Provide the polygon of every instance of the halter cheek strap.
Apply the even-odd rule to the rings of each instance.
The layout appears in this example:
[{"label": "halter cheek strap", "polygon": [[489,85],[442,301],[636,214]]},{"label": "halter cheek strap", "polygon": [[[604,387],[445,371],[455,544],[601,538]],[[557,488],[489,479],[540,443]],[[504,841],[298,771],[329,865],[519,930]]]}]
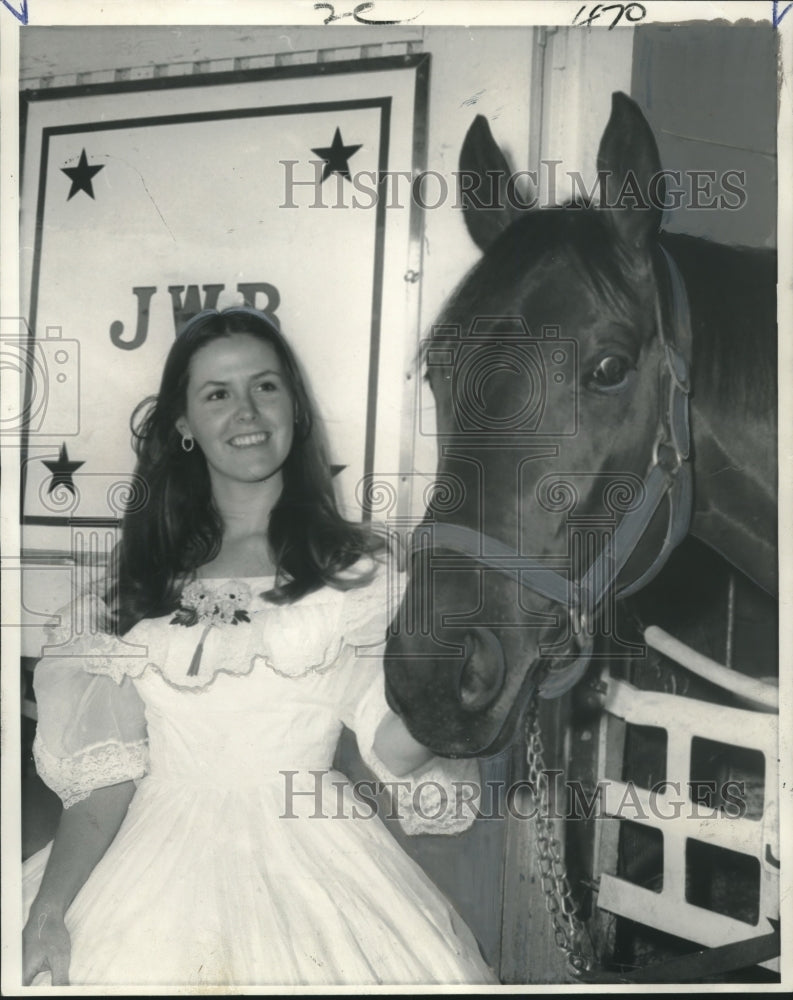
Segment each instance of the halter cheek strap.
[{"label": "halter cheek strap", "polygon": [[[654,490],[669,491],[669,517],[666,536],[661,548],[651,566],[639,577],[630,583],[617,589],[616,596],[622,598],[636,593],[654,578],[665,563],[672,551],[688,534],[693,506],[693,478],[689,462],[690,450],[689,400],[690,386],[689,367],[684,355],[675,343],[665,337],[659,297],[656,301],[657,326],[665,357],[665,363],[662,370],[666,393],[666,423],[662,422],[659,437],[654,450],[650,469],[645,480],[645,490],[649,487],[651,478],[666,465],[672,482],[665,484],[658,476],[658,485],[653,484]],[[683,279],[672,257],[661,247],[671,286],[671,310],[670,325],[678,341],[686,345],[691,343],[690,309]],[[637,544],[649,522],[636,526],[641,531],[632,543],[631,552]],[[618,528],[618,533],[633,511],[626,515]]]},{"label": "halter cheek strap", "polygon": [[[606,594],[616,585],[616,597],[627,597],[642,588],[659,573],[672,551],[688,533],[693,503],[693,487],[689,456],[690,449],[689,404],[690,381],[687,359],[673,341],[675,332],[680,343],[691,344],[689,304],[683,280],[671,256],[661,247],[668,273],[671,291],[671,337],[665,335],[660,295],[656,295],[656,325],[663,352],[660,374],[663,405],[656,439],[639,502],[624,516],[594,562],[578,582],[560,573],[544,560],[523,556],[502,542],[462,525],[443,522],[421,525],[413,552],[438,546],[497,571],[532,592],[568,608],[574,633],[582,644],[580,655],[560,669],[550,671],[540,683],[541,697],[558,697],[575,684],[585,671],[591,655],[593,639],[587,626],[595,617]],[[669,514],[665,538],[650,567],[637,578],[621,586],[616,581],[647,529],[664,497],[668,497]],[[453,556],[433,556],[434,563],[455,564],[458,560]]]}]

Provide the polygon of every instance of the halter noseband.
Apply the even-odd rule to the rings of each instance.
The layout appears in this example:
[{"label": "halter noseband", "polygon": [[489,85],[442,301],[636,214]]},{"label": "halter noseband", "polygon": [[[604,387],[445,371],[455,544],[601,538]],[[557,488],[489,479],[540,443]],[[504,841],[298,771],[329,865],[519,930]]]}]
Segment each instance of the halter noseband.
[{"label": "halter noseband", "polygon": [[590,659],[593,641],[587,626],[593,622],[603,600],[634,551],[664,497],[669,496],[669,515],[664,542],[649,568],[636,579],[616,589],[618,599],[637,592],[659,572],[672,551],[688,533],[693,503],[692,477],[689,462],[690,439],[688,402],[690,389],[689,366],[681,350],[672,342],[676,331],[685,345],[691,342],[689,303],[682,276],[670,255],[660,247],[668,272],[671,290],[671,337],[665,336],[660,294],[656,292],[656,325],[663,352],[661,370],[661,393],[666,395],[666,405],[661,412],[657,434],[640,501],[625,514],[595,560],[578,582],[566,577],[536,558],[523,556],[497,539],[461,525],[443,522],[421,525],[419,542],[413,553],[439,545],[500,573],[526,589],[569,608],[572,630],[582,644],[579,655],[563,668],[550,671],[540,683],[540,695],[545,698],[557,697],[571,688],[582,676]]}]

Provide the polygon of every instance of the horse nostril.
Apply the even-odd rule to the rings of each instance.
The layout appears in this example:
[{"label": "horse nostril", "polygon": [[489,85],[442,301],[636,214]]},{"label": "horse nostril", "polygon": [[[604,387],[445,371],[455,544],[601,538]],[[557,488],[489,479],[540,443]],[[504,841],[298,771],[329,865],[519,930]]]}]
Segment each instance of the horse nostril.
[{"label": "horse nostril", "polygon": [[490,705],[498,695],[503,685],[506,673],[503,653],[500,642],[489,629],[477,628],[465,633],[466,658],[460,674],[459,696],[463,709],[470,711],[479,711]]}]

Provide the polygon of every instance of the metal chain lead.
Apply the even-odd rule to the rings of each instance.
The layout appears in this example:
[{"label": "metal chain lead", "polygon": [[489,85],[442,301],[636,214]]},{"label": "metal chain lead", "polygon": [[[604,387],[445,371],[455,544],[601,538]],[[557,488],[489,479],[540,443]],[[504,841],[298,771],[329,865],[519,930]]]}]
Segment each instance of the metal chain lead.
[{"label": "metal chain lead", "polygon": [[551,917],[555,944],[565,955],[569,970],[575,976],[590,970],[593,963],[582,949],[584,927],[577,914],[577,904],[572,893],[564,860],[562,845],[556,835],[550,815],[550,806],[547,777],[544,781],[545,767],[538,709],[538,692],[535,688],[526,717],[526,733],[528,773],[527,779],[533,790],[538,808],[535,823],[538,869],[547,910]]}]

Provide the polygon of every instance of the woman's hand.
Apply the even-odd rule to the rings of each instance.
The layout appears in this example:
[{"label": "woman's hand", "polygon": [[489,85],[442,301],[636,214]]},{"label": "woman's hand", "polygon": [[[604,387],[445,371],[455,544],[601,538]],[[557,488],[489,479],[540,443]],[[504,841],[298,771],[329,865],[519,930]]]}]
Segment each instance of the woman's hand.
[{"label": "woman's hand", "polygon": [[433,756],[432,752],[412,737],[399,716],[389,710],[380,723],[375,734],[374,745],[375,753],[391,772],[398,777],[402,777],[424,766]]},{"label": "woman's hand", "polygon": [[33,902],[23,933],[23,975],[26,986],[38,972],[50,969],[53,985],[69,985],[69,970],[71,954],[71,941],[64,922],[64,916],[75,897],[107,850],[122,822],[135,791],[134,780],[128,780],[117,784],[95,789],[86,797],[63,811],[37,895]]},{"label": "woman's hand", "polygon": [[52,986],[69,985],[69,971],[71,948],[70,937],[64,921],[63,914],[46,904],[39,905],[33,904],[27,923],[23,930],[23,985],[30,985],[34,977],[40,972],[48,970],[51,972],[51,982]]}]

